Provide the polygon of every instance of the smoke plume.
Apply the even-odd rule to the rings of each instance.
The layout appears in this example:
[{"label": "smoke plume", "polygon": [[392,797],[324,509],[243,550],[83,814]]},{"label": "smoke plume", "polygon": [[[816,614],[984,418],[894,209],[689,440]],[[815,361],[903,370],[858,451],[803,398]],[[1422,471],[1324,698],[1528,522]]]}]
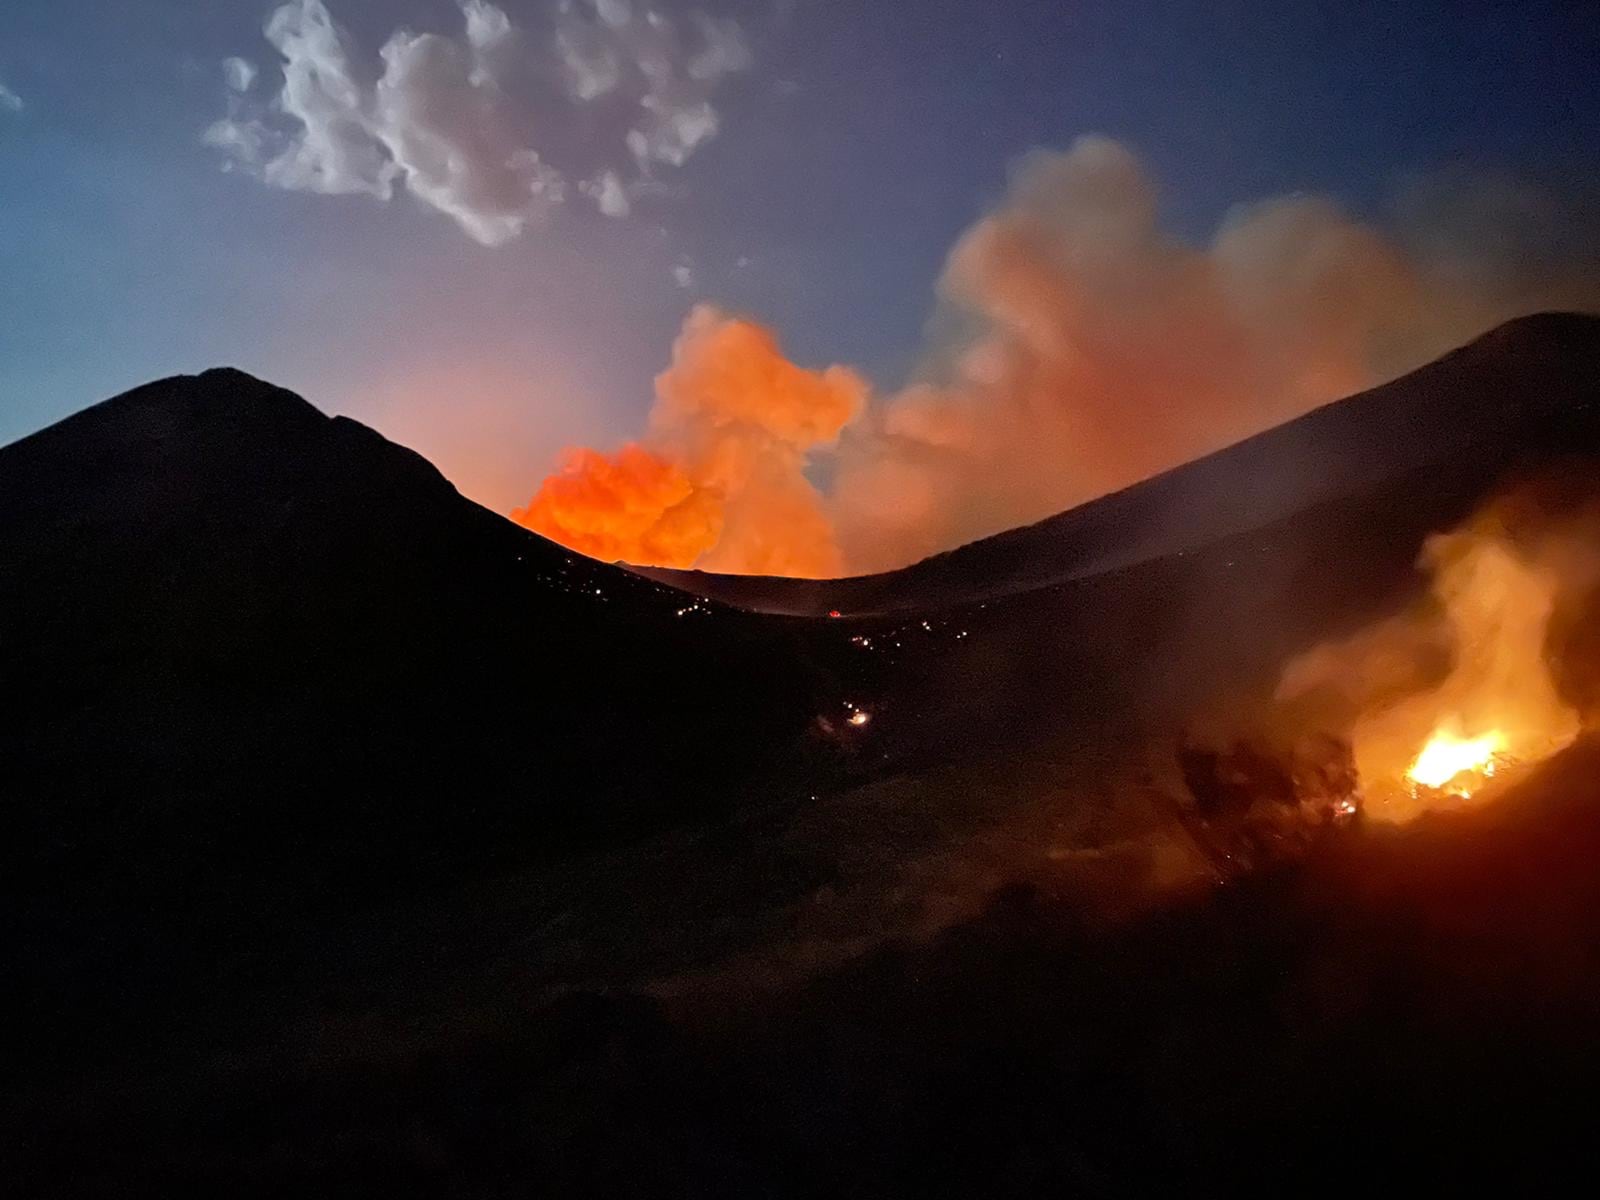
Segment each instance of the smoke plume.
[{"label": "smoke plume", "polygon": [[[1192,246],[1161,229],[1157,188],[1134,152],[1109,138],[1088,135],[1064,152],[1036,152],[1018,165],[1004,200],[959,238],[944,267],[924,363],[907,386],[862,408],[860,382],[833,367],[831,378],[850,379],[848,405],[826,390],[793,394],[790,403],[820,403],[828,414],[810,439],[764,438],[758,462],[775,467],[771,480],[752,465],[747,439],[769,392],[759,389],[744,401],[745,419],[677,424],[658,399],[649,447],[692,482],[701,551],[679,538],[668,558],[636,541],[620,555],[635,561],[765,573],[799,560],[808,574],[886,570],[1107,493],[1421,365],[1505,319],[1546,308],[1600,310],[1600,258],[1592,216],[1523,184],[1448,176],[1412,186],[1400,206],[1402,233],[1387,233],[1353,218],[1330,199],[1295,194],[1237,208],[1205,247]],[[586,470],[621,461],[588,454],[574,458],[533,503],[536,512],[567,496],[564,521],[581,531],[577,495],[611,496]],[[739,366],[720,367],[714,356],[753,339],[774,346],[743,322],[744,338],[700,339],[695,317],[684,341],[693,342],[698,376],[741,379]],[[802,474],[808,458],[828,466],[828,493],[820,498]],[[735,485],[707,465],[727,458],[740,463]],[[799,555],[773,548],[803,544],[827,549]],[[805,535],[778,526],[777,521],[800,521]],[[809,377],[784,363],[785,377]]]},{"label": "smoke plume", "polygon": [[702,306],[691,313],[675,346],[671,366],[658,377],[648,437],[609,456],[590,450],[570,451],[561,469],[513,519],[553,539],[596,557],[641,563],[800,576],[835,576],[845,568],[820,496],[804,472],[811,454],[834,444],[841,430],[859,415],[867,394],[864,381],[843,366],[811,372],[787,362],[771,332]]},{"label": "smoke plume", "polygon": [[1402,785],[1402,777],[1431,739],[1480,740],[1513,762],[1535,762],[1570,742],[1579,729],[1581,698],[1569,684],[1581,657],[1562,644],[1562,614],[1584,613],[1591,617],[1600,576],[1600,521],[1592,501],[1574,511],[1551,512],[1536,489],[1527,489],[1491,505],[1457,530],[1429,539],[1419,565],[1431,575],[1430,601],[1417,611],[1401,614],[1345,640],[1321,645],[1289,663],[1281,677],[1278,700],[1350,729],[1359,771],[1368,789],[1368,812],[1382,819],[1404,820],[1446,798]]}]

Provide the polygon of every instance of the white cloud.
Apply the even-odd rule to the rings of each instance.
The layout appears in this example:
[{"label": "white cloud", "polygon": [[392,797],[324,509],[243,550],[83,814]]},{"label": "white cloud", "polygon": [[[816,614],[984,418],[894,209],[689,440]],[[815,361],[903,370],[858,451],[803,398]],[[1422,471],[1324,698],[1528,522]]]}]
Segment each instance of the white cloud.
[{"label": "white cloud", "polygon": [[623,140],[641,170],[648,173],[654,164],[682,166],[698,147],[717,134],[721,120],[710,98],[726,76],[749,69],[752,59],[743,31],[736,22],[695,11],[689,14],[689,31],[657,9],[635,7],[626,0],[561,0],[555,43],[571,99],[586,102],[626,92],[634,111]]},{"label": "white cloud", "polygon": [[631,202],[626,188],[621,178],[615,171],[607,170],[595,178],[582,184],[580,190],[594,201],[601,213],[609,217],[620,218],[628,216],[631,211]]},{"label": "white cloud", "polygon": [[[654,165],[680,166],[720,128],[710,97],[723,77],[749,67],[750,54],[738,24],[694,11],[684,24],[626,0],[557,0],[550,46],[531,46],[502,9],[486,0],[458,0],[464,26],[459,36],[398,30],[365,64],[322,0],[287,0],[270,15],[264,34],[281,59],[282,87],[268,105],[247,98],[257,76],[255,65],[239,57],[223,61],[229,111],[201,139],[225,155],[225,169],[240,167],[273,186],[325,194],[361,194],[388,201],[398,187],[451,218],[486,246],[505,243],[542,219],[567,193],[567,177],[586,180],[575,189],[609,217],[627,216],[634,196],[647,191]],[[590,163],[552,164],[535,148],[535,134],[561,133],[559,122],[571,111],[548,105],[551,83],[567,103],[583,106],[609,97],[622,119],[609,152],[585,138]]]},{"label": "white cloud", "polygon": [[402,32],[395,35],[380,53],[386,68],[375,89],[375,126],[411,192],[430,205],[454,217],[471,236],[486,245],[498,245],[515,237],[563,197],[562,175],[544,163],[533,149],[518,144],[511,115],[503,111],[502,96],[480,58],[485,48],[432,34],[413,35]]},{"label": "white cloud", "polygon": [[22,99],[13,91],[2,83],[0,83],[0,110],[14,113],[22,110],[24,106]]},{"label": "white cloud", "polygon": [[480,50],[491,50],[507,42],[511,37],[513,32],[509,19],[505,13],[485,0],[464,0],[462,6],[466,24],[466,34],[469,44]]},{"label": "white cloud", "polygon": [[240,57],[229,57],[223,61],[222,66],[225,80],[229,89],[234,92],[241,93],[248,91],[257,75],[257,69],[253,63]]},{"label": "white cloud", "polygon": [[299,128],[284,136],[256,121],[254,132],[262,144],[281,143],[281,149],[260,166],[263,180],[280,187],[329,194],[365,194],[388,200],[399,168],[381,135],[372,90],[357,82],[341,36],[321,0],[293,0],[274,11],[266,27],[266,37],[283,57],[283,87],[276,103],[286,120]]},{"label": "white cloud", "polygon": [[254,168],[260,164],[262,157],[262,131],[256,123],[229,118],[215,122],[203,132],[202,140],[205,144],[223,152],[226,156],[222,165],[225,172],[239,166]]},{"label": "white cloud", "polygon": [[622,82],[623,61],[608,26],[602,27],[584,19],[571,17],[570,13],[559,20],[554,40],[554,48],[564,72],[564,80],[568,91],[574,100],[588,102],[612,93]]},{"label": "white cloud", "polygon": [[692,78],[712,84],[719,82],[726,75],[747,70],[752,64],[752,56],[741,29],[732,19],[718,19],[697,11],[692,16],[700,34],[702,45],[687,62],[687,73]]}]

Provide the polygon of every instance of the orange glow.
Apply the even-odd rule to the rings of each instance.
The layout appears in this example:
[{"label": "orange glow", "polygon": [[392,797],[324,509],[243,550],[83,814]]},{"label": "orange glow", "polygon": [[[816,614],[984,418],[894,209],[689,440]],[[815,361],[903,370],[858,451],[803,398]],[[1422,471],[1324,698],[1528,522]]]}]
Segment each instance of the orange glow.
[{"label": "orange glow", "polygon": [[[1478,779],[1492,777],[1495,769],[1495,756],[1504,750],[1506,738],[1500,730],[1494,730],[1476,738],[1464,738],[1442,729],[1425,746],[1407,773],[1407,778],[1417,784],[1436,789],[1443,789],[1465,777],[1466,786],[1475,786]],[[1459,795],[1470,796],[1471,791],[1454,788]]]},{"label": "orange glow", "polygon": [[842,574],[843,564],[822,499],[804,473],[810,452],[832,444],[866,404],[866,383],[842,366],[810,371],[788,361],[770,330],[702,306],[691,313],[674,347],[672,364],[657,377],[648,439],[609,456],[591,449],[568,450],[561,471],[547,478],[527,508],[514,511],[512,519],[577,551],[610,561],[734,572],[820,577]]},{"label": "orange glow", "polygon": [[559,472],[547,478],[527,508],[513,511],[511,519],[542,535],[589,556],[604,560],[687,568],[718,540],[721,532],[720,505],[714,496],[697,488],[677,465],[636,444],[627,444],[613,457],[586,448],[568,451]]},{"label": "orange glow", "polygon": [[[1592,544],[1559,530],[1514,541],[1492,508],[1456,531],[1430,539],[1421,561],[1433,576],[1431,608],[1393,618],[1346,640],[1318,647],[1290,664],[1279,687],[1280,699],[1322,688],[1339,692],[1362,712],[1350,734],[1366,797],[1364,812],[1377,821],[1406,822],[1433,808],[1457,808],[1465,799],[1477,804],[1488,799],[1486,784],[1512,766],[1531,766],[1570,744],[1579,731],[1578,715],[1556,687],[1544,657],[1548,627],[1560,593],[1587,585],[1594,559]],[[1424,664],[1437,660],[1441,648],[1450,655],[1447,674],[1430,676]]]}]

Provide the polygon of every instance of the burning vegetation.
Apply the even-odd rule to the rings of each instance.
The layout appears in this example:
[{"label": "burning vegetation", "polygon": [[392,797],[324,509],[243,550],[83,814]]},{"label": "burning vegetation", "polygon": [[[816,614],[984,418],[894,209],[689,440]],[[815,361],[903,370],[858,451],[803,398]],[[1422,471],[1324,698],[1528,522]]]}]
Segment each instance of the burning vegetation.
[{"label": "burning vegetation", "polygon": [[1280,672],[1268,710],[1239,720],[1237,699],[1221,723],[1187,731],[1176,754],[1185,800],[1176,804],[1177,821],[1222,877],[1299,859],[1318,842],[1363,820],[1402,825],[1428,813],[1484,806],[1526,777],[1532,767],[1574,743],[1594,705],[1594,647],[1585,640],[1600,602],[1600,494],[1585,477],[1552,473],[1503,493],[1454,530],[1428,538],[1416,564],[1426,587],[1403,611],[1349,635],[1321,643],[1291,659]]},{"label": "burning vegetation", "polygon": [[1348,729],[1366,812],[1379,821],[1403,822],[1431,810],[1482,802],[1493,782],[1543,759],[1572,743],[1582,724],[1576,706],[1561,685],[1555,614],[1587,604],[1600,574],[1600,538],[1592,502],[1552,513],[1539,489],[1529,488],[1490,505],[1460,528],[1428,540],[1418,565],[1430,578],[1427,597],[1417,608],[1343,640],[1320,645],[1287,665],[1278,688],[1278,701],[1300,714],[1315,713]]}]

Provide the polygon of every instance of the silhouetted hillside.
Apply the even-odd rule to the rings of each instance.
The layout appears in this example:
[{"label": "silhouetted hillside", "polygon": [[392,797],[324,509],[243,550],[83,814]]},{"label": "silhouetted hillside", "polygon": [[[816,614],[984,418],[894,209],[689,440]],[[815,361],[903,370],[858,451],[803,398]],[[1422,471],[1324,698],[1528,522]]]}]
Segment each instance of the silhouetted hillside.
[{"label": "silhouetted hillside", "polygon": [[[49,931],[108,912],[129,923],[167,902],[181,905],[197,928],[335,892],[366,896],[577,846],[725,811],[739,782],[788,753],[814,709],[779,630],[564,551],[463,499],[426,461],[347,418],[328,418],[298,397],[229,369],[139,387],[0,451],[0,670],[10,703],[1,727],[3,887],[22,908],[5,937],[17,955],[74,957],[82,948]],[[94,929],[94,951],[138,957],[147,929]]]},{"label": "silhouetted hillside", "polygon": [[1498,471],[1494,445],[1503,444],[1505,460],[1520,454],[1522,432],[1577,409],[1600,403],[1600,317],[1551,313],[1514,320],[1432,364],[1385,385],[1332,404],[1160,476],[1024,528],[1008,531],[889,573],[838,580],[793,580],[638,567],[641,575],[732,604],[763,611],[818,615],[834,610],[857,615],[942,606],[987,599],[1083,577],[1205,545],[1225,537],[1272,524],[1320,503],[1361,495],[1400,475],[1440,465],[1471,451],[1490,473],[1477,483],[1481,495]]},{"label": "silhouetted hillside", "polygon": [[[0,948],[24,1017],[9,1024],[0,1108],[25,1133],[13,1167],[23,1195],[424,1189],[461,1195],[562,1194],[1116,1193],[1185,1179],[1202,1192],[1253,1181],[1390,1178],[1395,1168],[1550,1163],[1583,1144],[1580,1095],[1599,1063],[1593,735],[1475,813],[1381,833],[1355,825],[1302,861],[1219,885],[1173,817],[1172,758],[1188,721],[1269,698],[1287,657],[1394,613],[1422,589],[1418,546],[1518,480],[1593,502],[1600,454],[1600,324],[1553,316],[1516,324],[1419,373],[1087,508],[878,579],[812,587],[876,588],[889,611],[827,619],[739,612],[566,552],[466,501],[420,457],[252,378],[226,370],[150,384],[0,451],[0,670],[18,711],[0,729],[9,921]],[[1599,592],[1580,598],[1549,652],[1572,702],[1600,712]]]}]

